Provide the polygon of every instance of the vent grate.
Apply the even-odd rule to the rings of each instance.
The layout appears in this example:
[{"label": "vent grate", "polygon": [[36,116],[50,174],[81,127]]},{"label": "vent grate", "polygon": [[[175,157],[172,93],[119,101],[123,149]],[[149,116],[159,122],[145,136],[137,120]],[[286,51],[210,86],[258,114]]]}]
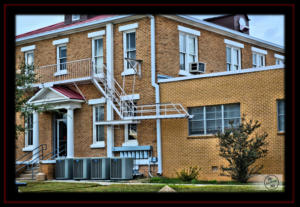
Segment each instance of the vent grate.
[{"label": "vent grate", "polygon": [[122,160],[120,159],[111,159],[111,178],[122,178]]},{"label": "vent grate", "polygon": [[79,178],[79,179],[83,178],[83,160],[79,159],[75,159],[73,164],[74,166],[73,165],[74,169],[74,179]]},{"label": "vent grate", "polygon": [[102,159],[93,159],[91,165],[91,178],[94,179],[101,179],[103,177],[102,174]]},{"label": "vent grate", "polygon": [[65,178],[65,160],[57,160],[56,165],[56,178]]}]

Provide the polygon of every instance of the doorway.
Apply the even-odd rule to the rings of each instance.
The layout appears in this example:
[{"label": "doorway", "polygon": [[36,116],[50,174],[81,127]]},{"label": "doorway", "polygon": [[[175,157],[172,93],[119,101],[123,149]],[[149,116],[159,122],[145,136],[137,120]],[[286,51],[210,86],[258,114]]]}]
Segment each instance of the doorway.
[{"label": "doorway", "polygon": [[58,157],[66,157],[67,155],[67,119],[58,119],[56,120],[57,134],[57,140],[56,153]]}]

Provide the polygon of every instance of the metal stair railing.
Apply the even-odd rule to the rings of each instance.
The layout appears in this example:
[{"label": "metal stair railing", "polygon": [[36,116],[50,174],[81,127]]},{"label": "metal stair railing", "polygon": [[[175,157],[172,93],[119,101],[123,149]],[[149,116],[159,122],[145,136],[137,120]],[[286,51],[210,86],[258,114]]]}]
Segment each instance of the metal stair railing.
[{"label": "metal stair railing", "polygon": [[16,162],[20,162],[15,164],[18,165],[24,165],[16,169],[16,173],[18,173],[18,172],[26,167],[28,170],[30,165],[31,166],[32,174],[32,180],[34,176],[34,166],[35,164],[37,168],[39,164],[39,162],[38,162],[40,158],[43,159],[44,155],[44,150],[47,150],[47,145],[45,144],[40,144],[40,145],[32,150],[32,152],[31,156],[24,160],[20,161],[22,159],[30,154],[31,152],[26,153],[26,154],[21,157],[17,159],[16,158]]},{"label": "metal stair railing", "polygon": [[[54,160],[52,159],[57,157],[57,151],[55,150],[53,151],[52,151],[47,154],[43,157],[44,159],[42,160]],[[65,145],[67,144],[64,144],[59,147],[59,152],[61,153],[65,152]]]}]

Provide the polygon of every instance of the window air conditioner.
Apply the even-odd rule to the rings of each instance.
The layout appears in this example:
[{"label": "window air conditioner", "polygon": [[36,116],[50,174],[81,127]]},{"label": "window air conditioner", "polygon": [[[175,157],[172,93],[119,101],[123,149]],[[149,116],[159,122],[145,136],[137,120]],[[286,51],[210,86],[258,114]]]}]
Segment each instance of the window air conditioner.
[{"label": "window air conditioner", "polygon": [[207,63],[199,62],[193,62],[189,64],[190,68],[189,66],[190,73],[203,73],[205,72],[206,64]]}]

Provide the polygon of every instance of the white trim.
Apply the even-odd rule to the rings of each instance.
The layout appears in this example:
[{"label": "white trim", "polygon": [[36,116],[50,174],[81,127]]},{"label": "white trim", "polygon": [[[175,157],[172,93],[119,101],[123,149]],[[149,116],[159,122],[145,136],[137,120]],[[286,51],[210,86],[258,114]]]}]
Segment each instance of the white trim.
[{"label": "white trim", "polygon": [[35,45],[31,45],[29,46],[23,47],[21,48],[21,52],[25,52],[33,50],[35,50],[36,46]]},{"label": "white trim", "polygon": [[[72,21],[75,21],[80,20],[81,15],[79,14],[73,14],[72,17]],[[77,17],[76,19],[75,16],[79,16],[79,18]]]},{"label": "white trim", "polygon": [[[120,74],[123,76],[132,75],[136,74],[135,70],[133,69],[127,69]],[[126,65],[124,62],[124,67],[125,69]]]},{"label": "white trim", "polygon": [[30,146],[27,146],[23,148],[22,147],[22,151],[25,151],[23,152],[28,151],[33,151],[34,147],[33,145],[28,145]]},{"label": "white trim", "polygon": [[227,45],[232,46],[240,48],[244,48],[244,44],[234,41],[226,39],[224,39],[224,43],[229,44]]},{"label": "white trim", "polygon": [[214,77],[230,75],[242,74],[246,73],[257,72],[263,71],[280,69],[284,69],[285,66],[283,65],[273,65],[271,66],[266,66],[258,68],[253,68],[243,69],[236,71],[228,71],[212,73],[199,75],[195,75],[186,77],[178,77],[166,79],[160,79],[159,78],[158,83],[164,83],[180,81],[195,79],[206,78],[210,77]]},{"label": "white trim", "polygon": [[109,126],[114,125],[119,125],[134,124],[139,124],[140,122],[141,121],[133,120],[115,120],[111,121],[107,121],[95,122],[95,124],[100,125],[105,125]]},{"label": "white trim", "polygon": [[105,141],[100,141],[95,143],[94,142],[91,146],[90,144],[90,148],[105,148]]},{"label": "white trim", "polygon": [[32,84],[32,87],[36,87],[43,88],[48,87],[47,85],[49,84],[50,86],[62,84],[66,84],[76,82],[88,81],[92,79],[90,76],[89,77],[79,78],[65,80],[59,81],[48,82],[41,84]]},{"label": "white trim", "polygon": [[56,72],[55,71],[54,76],[56,76],[64,75],[68,74],[67,70],[61,70]]},{"label": "white trim", "polygon": [[104,97],[97,99],[92,99],[88,100],[88,105],[91,105],[102,104],[106,103],[106,98]]},{"label": "white trim", "polygon": [[54,45],[58,45],[62,44],[67,43],[69,42],[69,38],[64,38],[62,39],[55,40],[51,43]]},{"label": "white trim", "polygon": [[55,164],[56,162],[56,160],[41,160],[40,163],[45,164]]},{"label": "white trim", "polygon": [[200,31],[192,29],[178,25],[178,30],[182,32],[197,36],[200,36],[201,35]]},{"label": "white trim", "polygon": [[132,100],[139,100],[140,99],[140,95],[138,94],[129,94],[131,95],[121,96],[121,100],[123,101]]},{"label": "white trim", "polygon": [[260,49],[255,47],[251,47],[251,51],[254,52],[262,54],[267,55],[268,52],[265,50]]},{"label": "white trim", "polygon": [[134,24],[129,24],[121,26],[119,26],[119,29],[118,27],[119,31],[120,32],[124,31],[138,28],[138,23],[132,23]]},{"label": "white trim", "polygon": [[278,59],[284,60],[285,58],[285,56],[277,54],[274,54],[274,57]]},{"label": "white trim", "polygon": [[136,140],[128,140],[128,138],[127,136],[127,141],[126,139],[124,143],[122,143],[122,146],[138,146],[138,141]]},{"label": "white trim", "polygon": [[88,33],[88,38],[100,37],[104,35],[105,35],[105,30],[101,30],[99,31]]}]

